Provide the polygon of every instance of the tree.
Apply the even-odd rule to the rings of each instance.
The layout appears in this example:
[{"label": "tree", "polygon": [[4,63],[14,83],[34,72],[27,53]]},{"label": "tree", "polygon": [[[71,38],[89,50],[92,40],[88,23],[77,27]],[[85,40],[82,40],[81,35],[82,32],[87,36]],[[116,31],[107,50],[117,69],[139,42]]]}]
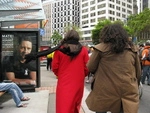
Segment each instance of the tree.
[{"label": "tree", "polygon": [[57,31],[54,31],[53,36],[52,34],[51,41],[52,45],[56,45],[62,40],[62,36],[60,35],[59,34]]},{"label": "tree", "polygon": [[111,24],[111,21],[106,19],[107,20],[99,21],[97,25],[95,25],[95,27],[92,31],[92,38],[93,44],[98,44],[99,42],[99,34],[101,30],[102,30],[104,26]]},{"label": "tree", "polygon": [[92,38],[93,44],[98,44],[99,42],[99,38],[100,40],[99,34],[104,27],[113,23],[118,23],[122,25],[123,27],[127,32],[129,36],[132,36],[133,32],[132,28],[131,30],[130,27],[126,26],[123,22],[119,20],[111,22],[110,20],[106,19],[107,20],[99,21],[97,25],[95,25],[95,27],[92,31]]},{"label": "tree", "polygon": [[131,15],[128,17],[127,26],[131,28],[130,29],[134,30],[133,31],[133,36],[138,36],[143,32],[149,32],[150,30],[150,9],[149,8],[145,8],[143,12],[140,13],[135,15]]}]

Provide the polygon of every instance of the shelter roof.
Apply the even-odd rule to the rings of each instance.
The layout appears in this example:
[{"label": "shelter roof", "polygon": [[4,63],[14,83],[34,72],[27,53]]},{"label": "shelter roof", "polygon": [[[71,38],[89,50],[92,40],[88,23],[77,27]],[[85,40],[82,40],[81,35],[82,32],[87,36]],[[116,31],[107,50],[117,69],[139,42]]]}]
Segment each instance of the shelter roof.
[{"label": "shelter roof", "polygon": [[0,27],[6,27],[15,25],[20,24],[29,23],[33,22],[34,23],[38,21],[44,20],[46,19],[42,5],[42,4],[41,0],[0,0]]}]

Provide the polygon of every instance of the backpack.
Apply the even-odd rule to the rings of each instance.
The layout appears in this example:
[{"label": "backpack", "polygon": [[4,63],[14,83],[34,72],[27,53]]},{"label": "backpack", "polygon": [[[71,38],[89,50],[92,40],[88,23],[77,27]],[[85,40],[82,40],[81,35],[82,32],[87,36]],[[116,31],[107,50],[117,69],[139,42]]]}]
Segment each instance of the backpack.
[{"label": "backpack", "polygon": [[150,61],[150,49],[149,47],[148,52],[147,60]]}]

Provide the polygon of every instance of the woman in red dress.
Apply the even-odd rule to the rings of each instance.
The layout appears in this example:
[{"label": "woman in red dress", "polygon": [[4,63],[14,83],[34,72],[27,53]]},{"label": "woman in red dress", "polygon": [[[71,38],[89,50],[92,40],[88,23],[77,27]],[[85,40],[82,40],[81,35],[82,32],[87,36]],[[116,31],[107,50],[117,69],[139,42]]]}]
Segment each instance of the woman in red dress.
[{"label": "woman in red dress", "polygon": [[85,78],[88,74],[88,70],[86,66],[87,62],[89,59],[88,53],[86,48],[82,46],[79,42],[79,40],[80,38],[78,33],[74,30],[70,30],[66,35],[63,41],[63,44],[59,50],[55,51],[52,63],[52,69],[54,73],[58,78],[56,93],[56,113],[79,113],[83,95],[84,85],[84,80]]}]

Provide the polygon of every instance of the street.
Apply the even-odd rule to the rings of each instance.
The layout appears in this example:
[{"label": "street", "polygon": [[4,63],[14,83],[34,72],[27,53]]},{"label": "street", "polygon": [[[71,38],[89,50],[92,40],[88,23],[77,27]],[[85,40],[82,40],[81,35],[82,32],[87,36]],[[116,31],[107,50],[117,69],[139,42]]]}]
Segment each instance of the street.
[{"label": "street", "polygon": [[149,86],[145,84],[144,86],[143,84],[143,94],[140,100],[140,104],[139,111],[138,113],[150,113],[150,86]]}]

